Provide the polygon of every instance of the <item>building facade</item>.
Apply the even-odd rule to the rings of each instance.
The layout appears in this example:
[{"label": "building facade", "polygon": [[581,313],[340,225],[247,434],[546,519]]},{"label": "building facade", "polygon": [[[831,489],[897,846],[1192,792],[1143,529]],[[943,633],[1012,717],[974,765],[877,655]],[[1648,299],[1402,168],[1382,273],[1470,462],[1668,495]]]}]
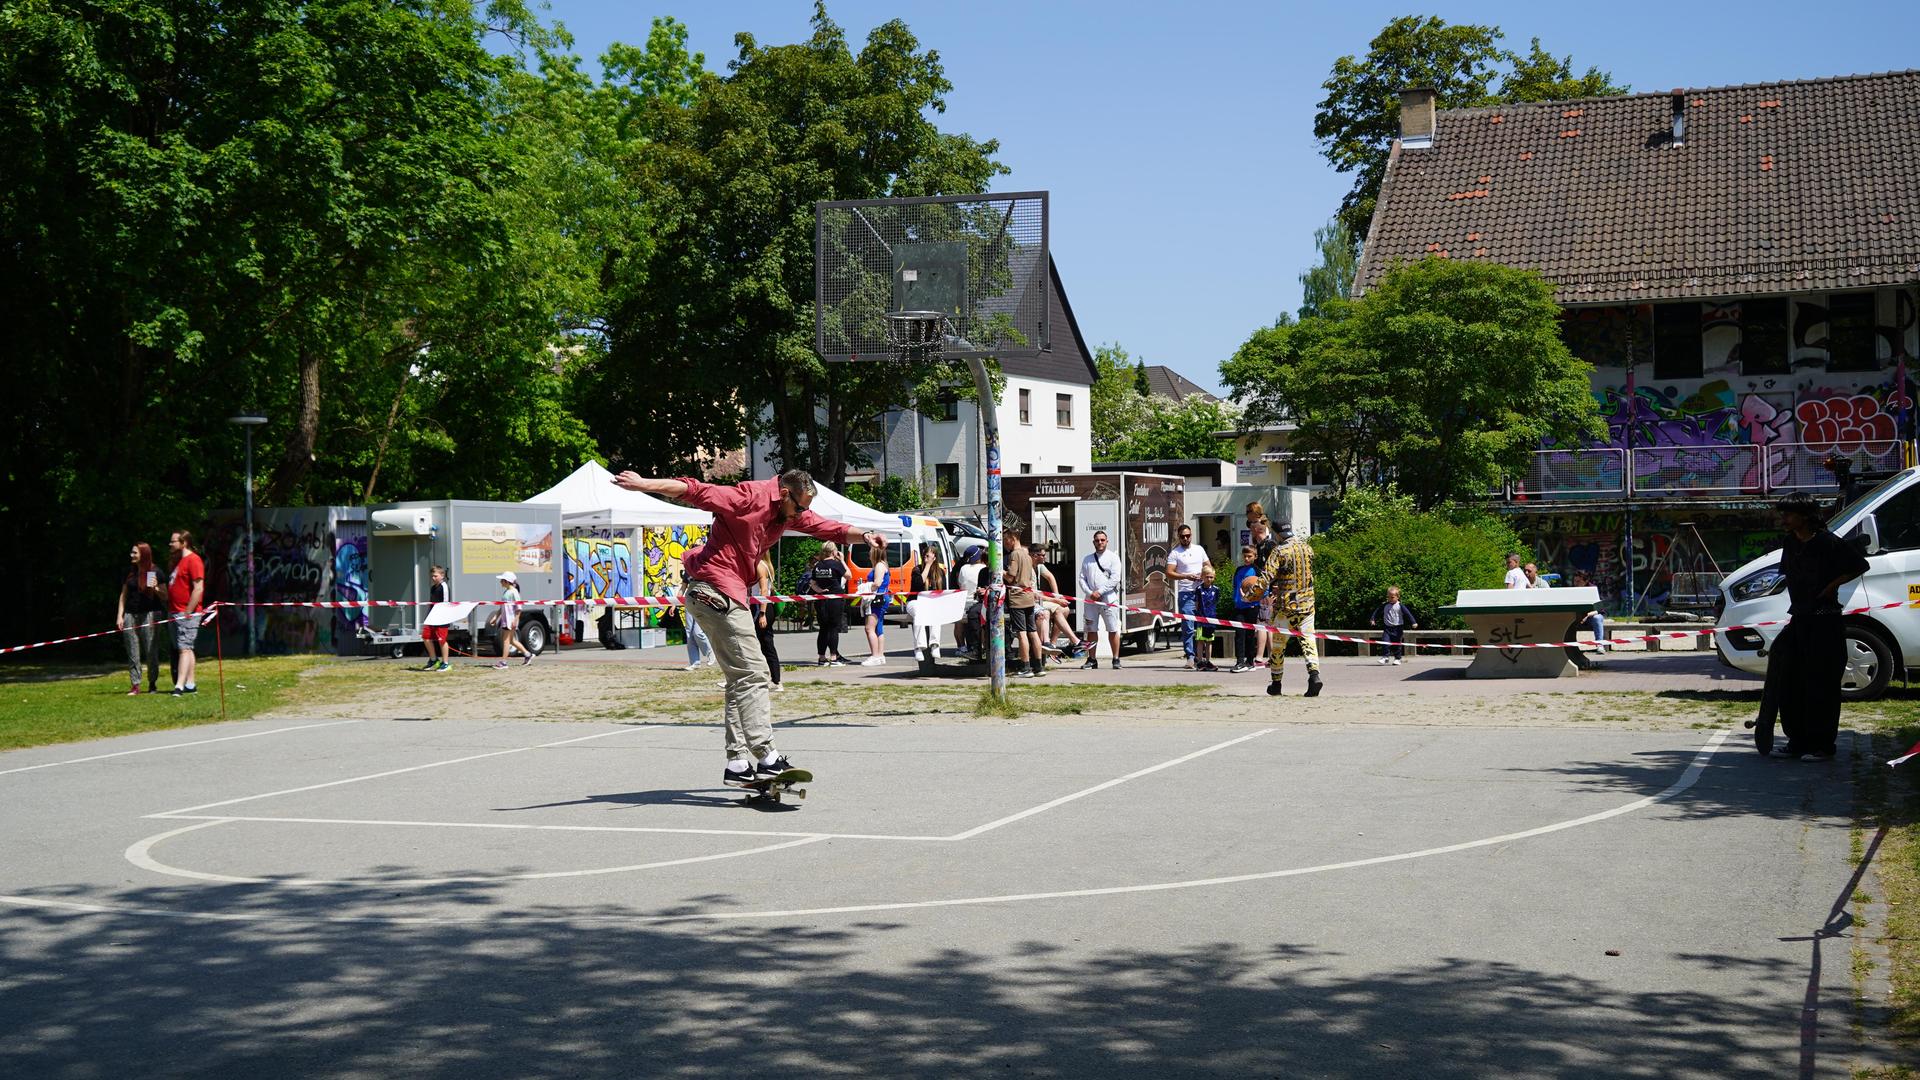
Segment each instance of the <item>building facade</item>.
[{"label": "building facade", "polygon": [[1490,261],[1538,271],[1554,288],[1569,349],[1593,365],[1592,392],[1608,427],[1607,441],[1592,447],[1542,447],[1525,474],[1512,478],[1504,503],[1545,569],[1593,573],[1615,610],[1653,611],[1705,601],[1715,577],[1778,543],[1769,505],[1787,491],[1839,492],[1833,462],[1867,476],[1909,463],[1914,424],[1911,370],[1920,342],[1920,72],[1907,72],[1473,109],[1434,110],[1431,93],[1409,90],[1355,285],[1360,294],[1396,264],[1428,257]]}]

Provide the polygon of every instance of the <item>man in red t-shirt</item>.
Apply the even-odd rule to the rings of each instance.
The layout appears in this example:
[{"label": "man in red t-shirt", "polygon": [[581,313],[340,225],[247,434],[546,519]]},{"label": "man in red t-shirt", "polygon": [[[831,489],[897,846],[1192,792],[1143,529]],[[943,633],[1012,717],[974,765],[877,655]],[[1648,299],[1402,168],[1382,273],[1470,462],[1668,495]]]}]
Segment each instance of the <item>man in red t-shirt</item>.
[{"label": "man in red t-shirt", "polygon": [[621,488],[679,500],[714,513],[714,524],[705,545],[682,560],[688,583],[683,606],[706,635],[726,679],[725,729],[728,763],[723,782],[739,787],[794,767],[773,745],[769,675],[750,608],[747,587],[756,578],[759,560],[785,532],[794,531],[825,541],[866,544],[883,551],[886,537],[829,520],[809,510],[816,490],[807,472],[793,468],[774,480],[742,482],[736,485],[707,484],[695,478],[655,479],[624,471],[612,481]]},{"label": "man in red t-shirt", "polygon": [[201,618],[201,607],[205,586],[205,572],[202,557],[192,550],[193,540],[190,532],[184,529],[171,533],[169,546],[174,560],[168,591],[169,606],[172,614],[178,655],[172,695],[197,693],[195,681],[195,649]]}]

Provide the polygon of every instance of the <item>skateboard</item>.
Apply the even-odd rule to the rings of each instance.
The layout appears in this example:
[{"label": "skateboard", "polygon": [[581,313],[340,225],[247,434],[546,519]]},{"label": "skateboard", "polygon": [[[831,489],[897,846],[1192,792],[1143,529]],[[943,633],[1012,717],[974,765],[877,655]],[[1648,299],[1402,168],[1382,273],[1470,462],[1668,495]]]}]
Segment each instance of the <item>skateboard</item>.
[{"label": "skateboard", "polygon": [[795,785],[812,781],[814,777],[810,771],[802,769],[790,769],[770,777],[763,777],[750,781],[727,781],[728,786],[739,788],[749,793],[744,801],[748,804],[764,801],[780,804],[783,795],[789,793],[802,800],[806,799],[807,791]]}]

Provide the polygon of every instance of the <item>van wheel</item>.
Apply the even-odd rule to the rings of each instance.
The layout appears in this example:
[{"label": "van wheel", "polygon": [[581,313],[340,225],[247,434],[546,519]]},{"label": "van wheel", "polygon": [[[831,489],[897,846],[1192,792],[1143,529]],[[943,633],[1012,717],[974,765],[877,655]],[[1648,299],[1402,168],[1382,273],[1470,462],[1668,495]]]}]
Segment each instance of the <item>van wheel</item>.
[{"label": "van wheel", "polygon": [[1864,625],[1847,624],[1844,644],[1846,663],[1842,676],[1842,701],[1874,701],[1884,696],[1892,679],[1894,666],[1891,649],[1879,631]]},{"label": "van wheel", "polygon": [[546,623],[537,618],[529,618],[521,622],[518,631],[518,637],[522,646],[532,654],[538,655],[546,652],[549,642],[549,632]]},{"label": "van wheel", "polygon": [[390,658],[398,660],[405,657],[407,652],[407,645],[397,643],[390,646],[389,651]]}]

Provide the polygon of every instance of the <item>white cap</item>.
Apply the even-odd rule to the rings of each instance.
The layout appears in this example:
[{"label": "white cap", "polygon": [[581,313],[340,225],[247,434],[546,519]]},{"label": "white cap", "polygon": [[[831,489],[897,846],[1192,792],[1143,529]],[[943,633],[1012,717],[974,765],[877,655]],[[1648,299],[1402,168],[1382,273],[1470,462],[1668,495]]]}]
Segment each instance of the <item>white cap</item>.
[{"label": "white cap", "polygon": [[512,571],[504,571],[499,574],[497,580],[506,582],[514,585],[518,585],[517,575]]}]

